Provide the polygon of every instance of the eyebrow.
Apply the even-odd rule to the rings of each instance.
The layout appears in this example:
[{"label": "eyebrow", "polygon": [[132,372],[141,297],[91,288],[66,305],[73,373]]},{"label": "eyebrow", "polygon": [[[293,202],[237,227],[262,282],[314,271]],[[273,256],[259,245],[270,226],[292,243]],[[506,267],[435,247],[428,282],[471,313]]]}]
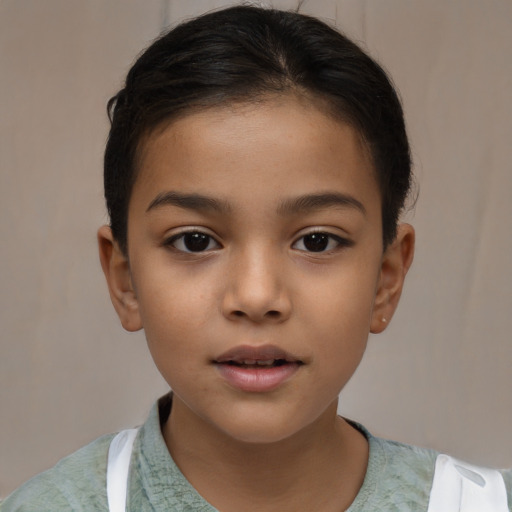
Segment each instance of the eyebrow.
[{"label": "eyebrow", "polygon": [[[308,194],[284,200],[278,207],[277,212],[281,215],[290,215],[298,213],[304,213],[313,210],[319,210],[332,207],[353,208],[366,215],[366,210],[363,204],[352,196],[346,194],[327,192],[329,193]],[[151,202],[146,210],[148,212],[154,209],[165,206],[175,206],[181,208],[199,211],[223,213],[231,210],[230,204],[225,201],[219,200],[211,197],[193,193],[189,194],[180,193],[175,191],[169,191],[158,194]]]},{"label": "eyebrow", "polygon": [[313,210],[319,210],[332,207],[353,208],[359,210],[362,214],[366,215],[366,210],[363,204],[358,200],[352,196],[346,194],[327,192],[329,193],[310,194],[301,196],[283,201],[278,208],[278,214],[285,215],[307,212]]},{"label": "eyebrow", "polygon": [[231,209],[228,203],[210,197],[198,194],[185,194],[173,191],[169,191],[158,194],[151,202],[145,212],[164,206],[174,206],[186,209],[210,212],[225,212]]}]

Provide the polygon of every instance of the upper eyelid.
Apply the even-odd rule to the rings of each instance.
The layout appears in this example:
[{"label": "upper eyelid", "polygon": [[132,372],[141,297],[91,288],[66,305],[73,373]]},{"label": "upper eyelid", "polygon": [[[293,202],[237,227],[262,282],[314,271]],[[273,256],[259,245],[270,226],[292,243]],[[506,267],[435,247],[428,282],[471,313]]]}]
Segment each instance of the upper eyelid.
[{"label": "upper eyelid", "polygon": [[177,227],[175,231],[170,234],[165,236],[166,239],[170,239],[174,238],[191,233],[200,233],[215,239],[219,238],[208,229],[204,227],[185,226],[183,227]]},{"label": "upper eyelid", "polygon": [[295,238],[293,244],[297,243],[300,240],[310,235],[320,234],[325,235],[330,238],[336,240],[340,242],[352,243],[352,241],[347,237],[324,231],[311,231],[309,232],[301,235]]},{"label": "upper eyelid", "polygon": [[[330,230],[325,228],[319,227],[315,227],[299,234],[294,238],[291,245],[292,249],[301,240],[309,235],[316,234],[325,234],[337,243],[339,245],[333,250],[339,249],[348,248],[353,246],[355,242],[352,238],[345,234],[340,234],[334,233]],[[321,254],[331,252],[332,251],[323,251],[315,254]]]},{"label": "upper eyelid", "polygon": [[[310,226],[312,227],[303,228],[295,233],[292,238],[292,244],[296,243],[299,240],[307,235],[320,233],[342,241],[352,242],[351,237],[340,228],[317,226]],[[171,234],[165,237],[165,243],[176,240],[180,237],[190,233],[201,233],[215,240],[217,244],[222,245],[219,239],[218,235],[212,233],[209,229],[202,226],[184,226]]]},{"label": "upper eyelid", "polygon": [[[185,254],[204,255],[211,253],[213,251],[217,251],[223,247],[216,237],[204,232],[204,230],[192,229],[185,229],[166,237],[163,241],[162,246],[167,249],[172,249],[177,252]],[[208,249],[197,251],[183,249],[177,247],[178,242],[183,240],[184,237],[188,234],[193,234],[197,233],[205,236],[209,238],[209,245],[213,240],[214,244],[214,247]]]},{"label": "upper eyelid", "polygon": [[328,226],[310,226],[312,227],[303,228],[297,231],[294,236],[294,240],[297,240],[301,238],[310,234],[319,234],[321,233],[336,238],[349,240],[351,237],[346,231],[341,228],[332,227]]},{"label": "upper eyelid", "polygon": [[219,241],[218,237],[210,232],[206,228],[184,227],[184,228],[165,236],[163,242],[164,245],[168,244],[175,241],[188,234],[195,233],[199,233],[209,237],[215,241],[217,245],[222,246],[221,242]]}]

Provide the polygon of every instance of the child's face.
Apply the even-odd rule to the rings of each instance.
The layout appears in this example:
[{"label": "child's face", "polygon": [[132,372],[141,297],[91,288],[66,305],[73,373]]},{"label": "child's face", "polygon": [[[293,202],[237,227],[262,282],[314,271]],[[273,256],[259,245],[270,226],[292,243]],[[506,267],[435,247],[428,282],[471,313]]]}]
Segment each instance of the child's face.
[{"label": "child's face", "polygon": [[369,332],[382,330],[397,304],[404,273],[403,248],[393,246],[383,254],[380,193],[368,158],[354,130],[293,98],[286,97],[258,105],[215,109],[187,116],[150,136],[141,153],[140,170],[130,201],[128,225],[129,266],[113,242],[113,255],[109,253],[114,278],[108,276],[113,299],[124,326],[131,331],[143,327],[156,365],[175,393],[174,407],[237,439],[255,442],[271,442],[291,436],[335,409],[338,394],[353,374],[363,356]]}]

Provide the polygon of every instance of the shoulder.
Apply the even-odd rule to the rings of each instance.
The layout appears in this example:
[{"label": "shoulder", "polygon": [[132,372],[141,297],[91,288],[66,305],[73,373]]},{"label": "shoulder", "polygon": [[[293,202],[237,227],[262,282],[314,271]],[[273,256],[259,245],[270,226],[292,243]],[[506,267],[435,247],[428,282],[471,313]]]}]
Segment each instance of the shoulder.
[{"label": "shoulder", "polygon": [[[366,487],[367,496],[365,496],[364,506],[351,508],[352,512],[363,510],[384,510],[397,512],[407,510],[427,510],[431,496],[432,485],[436,471],[436,463],[440,454],[436,451],[369,436],[370,448],[370,456],[366,479],[362,488]],[[508,500],[508,510],[512,511],[512,470],[500,471],[504,481]],[[484,474],[489,470],[458,461],[447,457],[453,461],[458,462],[464,467],[472,467]]]},{"label": "shoulder", "polygon": [[512,467],[511,469],[503,470],[501,471],[505,484],[507,491],[507,493],[509,508],[512,512]]},{"label": "shoulder", "polygon": [[382,495],[386,495],[397,504],[406,504],[413,509],[421,510],[423,506],[427,504],[434,475],[435,464],[438,454],[435,450],[428,449],[374,437],[371,442],[376,452],[380,452],[381,457],[376,467],[381,475],[378,486]]},{"label": "shoulder", "polygon": [[369,444],[369,457],[366,475],[359,493],[349,510],[351,512],[357,512],[369,510],[385,510],[389,512],[401,512],[407,510],[427,510],[430,491],[433,479],[435,464],[438,453],[433,450],[413,446],[372,436],[366,429],[359,424],[353,424],[367,437]]},{"label": "shoulder", "polygon": [[100,438],[63,459],[52,468],[34,477],[9,496],[0,505],[1,512],[32,512],[36,510],[39,512],[80,511],[108,510],[105,485],[108,448],[114,435],[108,435]]},{"label": "shoulder", "polygon": [[419,472],[423,475],[432,477],[436,459],[439,454],[437,451],[431,449],[419,447],[395,441],[374,437],[371,441],[376,445],[381,452],[386,464],[394,468],[403,469],[408,471]]},{"label": "shoulder", "polygon": [[430,486],[433,479],[436,460],[439,454],[436,450],[411,445],[396,441],[375,437],[368,432],[362,425],[353,423],[367,438],[369,443],[370,451],[368,470],[376,470],[381,477],[389,478],[393,480],[409,480]]}]

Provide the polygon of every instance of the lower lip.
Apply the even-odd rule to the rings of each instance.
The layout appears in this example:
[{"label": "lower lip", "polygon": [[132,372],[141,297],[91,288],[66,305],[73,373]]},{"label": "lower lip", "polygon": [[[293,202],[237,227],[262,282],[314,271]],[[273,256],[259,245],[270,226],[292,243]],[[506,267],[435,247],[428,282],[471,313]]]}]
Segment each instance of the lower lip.
[{"label": "lower lip", "polygon": [[219,363],[216,366],[222,377],[233,387],[246,392],[259,392],[259,393],[271,391],[277,388],[295,374],[300,367],[300,363],[288,363],[280,366],[259,368],[238,366],[229,364]]}]

